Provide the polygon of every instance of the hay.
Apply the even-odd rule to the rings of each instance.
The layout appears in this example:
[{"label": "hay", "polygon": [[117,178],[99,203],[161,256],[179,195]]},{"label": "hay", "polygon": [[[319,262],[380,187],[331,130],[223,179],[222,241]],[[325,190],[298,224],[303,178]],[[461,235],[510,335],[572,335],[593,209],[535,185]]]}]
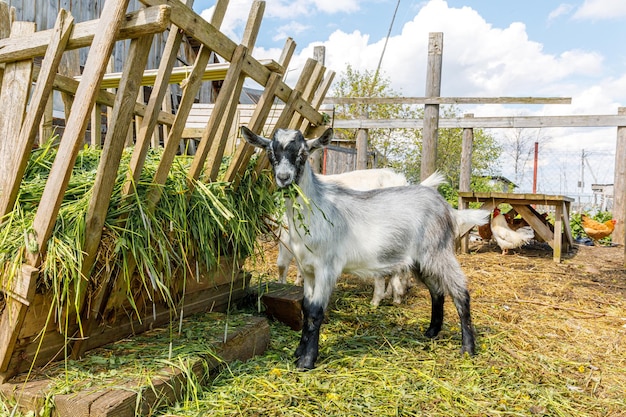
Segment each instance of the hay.
[{"label": "hay", "polygon": [[[271,344],[265,354],[244,363],[235,361],[206,386],[189,384],[189,390],[175,406],[159,410],[157,414],[172,416],[231,415],[260,416],[452,416],[622,416],[626,407],[626,357],[623,353],[626,340],[626,273],[623,269],[623,247],[580,247],[561,264],[553,263],[551,252],[542,248],[518,251],[515,255],[502,256],[496,247],[484,246],[458,258],[469,279],[479,352],[473,357],[459,355],[460,333],[457,315],[451,302],[447,299],[444,329],[435,341],[422,336],[428,325],[430,308],[427,291],[421,285],[412,288],[405,304],[396,306],[387,301],[376,309],[369,305],[373,287],[348,276],[342,278],[332,298],[327,321],[322,328],[320,356],[316,369],[305,373],[295,369],[293,354],[300,335],[281,323],[271,322]],[[264,250],[249,260],[247,266],[259,283],[276,279],[276,243],[269,238],[262,245]],[[151,346],[151,342],[133,338],[131,345],[141,348]],[[126,359],[106,357],[105,370],[112,361],[130,362]],[[140,355],[150,356],[150,349]],[[292,266],[291,279],[296,275]]]},{"label": "hay", "polygon": [[[317,416],[321,415],[492,416],[621,416],[626,408],[626,357],[623,353],[626,340],[626,274],[623,269],[623,248],[581,247],[561,264],[552,263],[552,252],[544,250],[523,250],[514,255],[502,256],[496,247],[483,247],[476,253],[458,256],[470,282],[473,299],[473,316],[478,338],[478,354],[474,357],[460,356],[460,334],[457,315],[451,302],[447,300],[444,329],[436,340],[427,340],[422,333],[428,325],[430,305],[426,289],[419,286],[412,289],[406,304],[397,307],[388,303],[376,308],[369,307],[372,288],[348,277],[341,280],[331,302],[328,320],[322,327],[320,357],[315,370],[303,373],[295,369],[292,355],[300,335],[279,323],[273,323],[271,349],[264,355],[247,362],[233,365],[219,375],[194,403],[182,403],[166,411],[169,416],[228,415]],[[266,252],[248,265],[258,272],[262,280],[275,279],[275,242],[265,242]]]}]

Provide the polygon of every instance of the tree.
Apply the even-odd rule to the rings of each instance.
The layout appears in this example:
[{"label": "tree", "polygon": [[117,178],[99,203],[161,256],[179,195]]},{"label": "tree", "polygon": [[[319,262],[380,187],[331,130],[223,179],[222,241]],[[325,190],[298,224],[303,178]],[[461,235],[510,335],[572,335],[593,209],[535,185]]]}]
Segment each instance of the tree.
[{"label": "tree", "polygon": [[[420,176],[422,141],[422,131],[418,129],[369,129],[369,146],[379,154],[379,166],[388,166],[404,173],[411,182],[419,182]],[[399,97],[399,94],[391,89],[389,79],[367,70],[361,72],[349,66],[337,81],[334,94],[338,97]],[[438,137],[437,167],[448,179],[450,186],[441,188],[448,200],[456,204],[456,196],[459,185],[462,138],[462,129],[440,129]],[[477,191],[486,191],[486,181],[481,181],[480,177],[491,175],[498,171],[501,149],[494,137],[479,129],[475,129],[472,160],[473,177],[471,182]],[[361,117],[378,118],[423,118],[423,109],[415,106],[396,104],[352,105],[339,105],[335,110],[335,117],[344,119]],[[442,110],[442,117],[458,117],[460,113],[458,108],[446,105]],[[341,129],[336,133],[347,139],[356,140],[356,130]]]},{"label": "tree", "polygon": [[541,129],[517,128],[508,130],[504,136],[502,148],[504,154],[510,158],[512,162],[514,177],[513,181],[519,186],[525,181],[525,173],[530,163],[533,159],[534,153],[534,144],[538,143],[540,149],[550,141],[551,137],[543,135]]}]

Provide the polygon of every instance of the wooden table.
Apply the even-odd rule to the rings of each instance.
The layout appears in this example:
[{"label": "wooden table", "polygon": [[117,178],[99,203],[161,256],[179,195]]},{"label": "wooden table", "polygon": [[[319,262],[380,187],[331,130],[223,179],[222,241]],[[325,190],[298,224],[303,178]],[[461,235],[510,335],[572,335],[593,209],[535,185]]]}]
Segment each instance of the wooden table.
[{"label": "wooden table", "polygon": [[[489,192],[485,193],[475,192],[459,192],[459,209],[467,209],[472,202],[483,203],[480,208],[491,211],[500,204],[507,203],[511,205],[533,229],[537,235],[545,240],[553,248],[553,258],[556,263],[561,262],[562,249],[569,251],[573,244],[573,240],[569,220],[570,206],[574,199],[567,196],[539,194],[522,194]],[[553,206],[555,211],[554,233],[544,222],[540,215],[532,206]],[[468,241],[466,237],[461,243],[462,252],[468,253]]]}]

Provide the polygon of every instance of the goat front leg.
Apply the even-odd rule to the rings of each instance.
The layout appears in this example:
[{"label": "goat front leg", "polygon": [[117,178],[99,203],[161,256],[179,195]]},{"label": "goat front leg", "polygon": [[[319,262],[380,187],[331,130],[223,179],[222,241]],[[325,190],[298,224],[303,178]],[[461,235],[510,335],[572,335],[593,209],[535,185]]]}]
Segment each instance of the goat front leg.
[{"label": "goat front leg", "polygon": [[304,317],[302,333],[300,343],[295,353],[297,360],[297,368],[304,370],[313,369],[318,356],[319,348],[319,340],[320,330],[324,317],[324,309],[322,305],[318,303],[311,302],[306,296],[303,302],[303,315]]},{"label": "goat front leg", "polygon": [[297,367],[302,370],[313,369],[319,353],[319,339],[321,326],[324,320],[326,308],[336,281],[335,275],[327,273],[327,275],[315,276],[302,270],[304,281],[304,298],[302,306],[303,314],[303,325],[301,339],[295,353],[297,360]]}]

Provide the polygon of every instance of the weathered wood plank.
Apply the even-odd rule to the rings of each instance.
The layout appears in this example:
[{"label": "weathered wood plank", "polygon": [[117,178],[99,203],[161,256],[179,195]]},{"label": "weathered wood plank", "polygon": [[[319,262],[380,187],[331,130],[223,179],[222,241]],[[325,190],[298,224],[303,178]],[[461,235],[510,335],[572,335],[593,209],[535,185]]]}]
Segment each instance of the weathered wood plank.
[{"label": "weathered wood plank", "polygon": [[[10,19],[10,10],[8,5],[6,2],[0,1],[0,43],[4,39],[9,37],[11,24]],[[4,65],[0,63],[0,91],[2,87],[2,82],[4,71]]]},{"label": "weathered wood plank", "polygon": [[247,58],[247,48],[241,44],[236,49],[232,57],[233,61],[220,92],[217,98],[213,112],[201,139],[191,165],[188,176],[188,186],[191,193],[194,187],[193,180],[197,180],[200,176],[213,140],[219,131],[220,122],[229,108],[229,106],[241,74],[243,63]]},{"label": "weathered wood plank", "polygon": [[[164,366],[157,374],[148,381],[131,379],[121,376],[119,381],[112,381],[100,387],[90,387],[82,391],[69,394],[54,393],[54,402],[55,416],[83,416],[87,417],[106,416],[124,416],[149,415],[157,404],[162,405],[173,402],[182,395],[188,375],[178,368]],[[269,345],[270,338],[269,327],[266,318],[250,317],[232,329],[225,340],[216,336],[212,341],[214,352],[207,352],[206,356],[198,355],[190,364],[189,368],[199,381],[206,382],[208,377],[224,364],[237,360],[244,361],[263,353]],[[0,384],[0,391],[3,395],[16,401],[23,411],[30,411],[39,409],[50,392],[51,381],[45,378],[32,381]]]},{"label": "weathered wood plank", "polygon": [[[67,93],[73,96],[75,95],[78,88],[79,82],[71,78],[57,74],[53,85],[55,90]],[[115,100],[115,94],[102,90],[98,90],[96,97],[96,103],[104,105],[108,107],[113,107]],[[158,122],[170,126],[173,122],[174,118],[173,114],[161,111],[158,117]],[[146,105],[139,103],[134,103],[133,115],[144,116],[145,114]]]},{"label": "weathered wood plank", "polygon": [[324,104],[346,105],[353,104],[381,105],[386,104],[403,104],[412,105],[419,104],[421,105],[430,104],[509,104],[571,104],[571,97],[379,97],[325,97]]},{"label": "weathered wood plank", "polygon": [[[439,120],[439,128],[530,128],[563,127],[607,127],[626,126],[626,115],[572,115],[570,116],[528,116],[494,117],[452,118]],[[335,128],[352,129],[365,128],[369,129],[382,128],[395,128],[418,129],[423,128],[424,119],[335,119],[333,124]]]},{"label": "weathered wood plank", "polygon": [[151,34],[140,38],[133,39],[125,62],[124,77],[118,90],[103,149],[96,176],[86,217],[85,232],[85,241],[83,245],[83,251],[84,255],[82,269],[83,276],[90,276],[90,271],[95,260],[112,193],[133,114],[132,110],[139,90],[141,74],[146,65],[153,37]]},{"label": "weathered wood plank", "polygon": [[[54,78],[73,25],[73,18],[66,10],[61,10],[58,15],[47,52],[42,62],[37,82],[33,91],[27,114],[16,141],[12,145],[12,151],[5,175],[0,176],[1,185],[0,202],[0,217],[12,211],[34,142],[39,130],[39,124],[48,103],[52,90]],[[30,84],[30,80],[26,79],[25,83]]]},{"label": "weathered wood plank", "polygon": [[[131,158],[127,181],[124,187],[123,194],[128,194],[132,184],[137,182],[141,173],[152,137],[157,124],[159,111],[168,90],[168,81],[176,62],[177,54],[181,44],[183,35],[181,30],[172,24],[163,53],[163,58],[160,63],[149,100],[146,106],[146,111],[139,129]],[[190,0],[190,4],[194,1]]]},{"label": "weathered wood plank", "polygon": [[[262,129],[274,103],[275,91],[278,86],[282,76],[277,73],[273,73],[265,87],[264,92],[257,104],[255,112],[248,123],[248,127],[256,133],[261,133]],[[241,141],[236,150],[231,163],[228,167],[225,176],[225,181],[232,182],[234,189],[238,187],[241,176],[245,170],[249,161],[255,150],[254,146],[250,145],[245,141]]]},{"label": "weathered wood plank", "polygon": [[[10,202],[14,198],[15,186],[15,166],[14,162],[15,154],[15,147],[19,139],[19,135],[24,119],[30,92],[33,64],[32,60],[28,59],[18,62],[7,64],[4,72],[0,94],[0,207],[0,217],[12,210],[13,206]],[[33,33],[35,29],[34,23],[26,22],[15,22],[12,26],[11,38]]]},{"label": "weathered wood plank", "polygon": [[[172,312],[166,305],[156,304],[154,310],[150,309],[141,314],[141,321],[134,317],[118,316],[114,326],[100,326],[94,329],[86,341],[85,351],[93,349],[148,330],[155,327],[166,324],[170,321]],[[0,381],[5,381],[16,374],[27,371],[34,363],[34,367],[42,366],[51,361],[61,359],[67,342],[67,337],[52,328],[44,334],[45,342],[40,347],[38,343],[29,343],[19,344],[11,356],[8,369],[0,374]],[[233,300],[239,300],[245,296],[248,280],[247,276],[237,275],[226,284],[215,286],[209,286],[185,295],[184,313],[189,315],[205,311],[225,312]],[[48,311],[42,311],[44,323]]]},{"label": "weathered wood plank", "polygon": [[16,283],[15,288],[2,288],[7,295],[5,308],[0,318],[0,346],[0,382],[4,381],[5,377],[3,374],[9,367],[10,361],[15,349],[15,345],[29,304],[32,300],[35,294],[38,269],[23,264],[20,275]]},{"label": "weathered wood plank", "polygon": [[[120,17],[119,21],[121,25],[115,35],[117,40],[134,38],[152,33],[158,33],[164,31],[170,23],[171,8],[164,6],[157,6],[139,10]],[[0,39],[0,63],[29,59],[44,55],[51,35],[52,30],[38,31],[31,35],[13,39]],[[76,24],[67,45],[67,49],[75,49],[90,46],[100,30],[100,19]]]},{"label": "weathered wood plank", "polygon": [[[218,176],[221,164],[228,138],[230,132],[245,79],[245,75],[242,71],[243,67],[243,63],[247,56],[249,51],[253,50],[262,21],[265,8],[265,2],[255,0],[252,5],[242,39],[242,44],[245,49],[240,57],[235,52],[234,57],[237,56],[236,65],[239,67],[232,72],[234,86],[227,86],[229,93],[229,99],[225,113],[219,122],[217,135],[207,142],[210,147],[205,164],[207,167],[207,180],[211,182],[216,181]],[[227,85],[225,79],[222,89]],[[202,135],[201,143],[206,136]]]},{"label": "weathered wood plank", "polygon": [[[436,164],[439,124],[439,104],[425,104],[424,109],[424,125],[422,133],[421,167],[420,172],[421,180],[423,181],[436,171]],[[441,89],[442,59],[443,49],[443,32],[434,32],[429,34],[429,40],[426,79],[425,93],[427,97],[439,97]]]},{"label": "weathered wood plank", "polygon": [[64,134],[59,145],[58,153],[53,163],[33,224],[40,252],[36,256],[29,255],[29,263],[34,266],[39,265],[41,253],[45,252],[46,246],[56,220],[59,208],[71,174],[78,152],[82,145],[91,110],[94,104],[101,78],[106,70],[106,66],[127,8],[128,0],[110,0],[105,3],[93,43],[86,62],[82,80],[79,84]]}]

